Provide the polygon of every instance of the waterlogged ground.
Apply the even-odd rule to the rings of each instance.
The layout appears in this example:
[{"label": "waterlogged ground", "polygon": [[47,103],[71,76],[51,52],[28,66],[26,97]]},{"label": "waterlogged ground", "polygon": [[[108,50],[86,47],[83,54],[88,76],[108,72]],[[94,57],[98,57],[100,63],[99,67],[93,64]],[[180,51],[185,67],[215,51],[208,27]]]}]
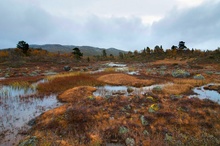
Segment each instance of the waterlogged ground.
[{"label": "waterlogged ground", "polygon": [[36,84],[33,84],[29,87],[21,87],[5,86],[1,85],[0,88],[0,145],[3,146],[10,146],[14,144],[19,142],[19,140],[21,140],[23,134],[25,134],[30,127],[34,122],[34,120],[31,120],[38,116],[42,113],[50,109],[52,109],[56,107],[62,105],[56,100],[56,95],[52,95],[43,97],[39,97],[35,95],[36,91]]},{"label": "waterlogged ground", "polygon": [[[209,85],[200,86],[202,87],[197,87],[193,89],[193,92],[197,94],[198,95],[192,95],[189,97],[197,97],[201,99],[209,99],[220,104],[220,93],[218,93],[218,92],[214,90],[208,90],[203,88],[210,85],[216,85],[214,84],[207,84]],[[219,86],[220,86],[220,84],[215,84]]]},{"label": "waterlogged ground", "polygon": [[[130,86],[116,86],[108,85],[99,87],[95,87],[98,89],[92,94],[95,96],[108,97],[120,95],[130,96],[135,95],[139,95],[152,91],[152,89],[156,88],[160,88],[163,89],[161,88],[167,85],[165,84],[157,84],[159,85],[154,85],[142,87],[139,88]],[[170,83],[166,84],[168,85],[172,84]]]},{"label": "waterlogged ground", "polygon": [[[102,64],[99,68],[88,70],[88,72],[80,74],[62,73],[48,83],[44,84],[44,80],[40,81],[39,91],[47,93],[52,91],[59,94],[58,99],[66,103],[60,103],[57,99],[56,94],[48,96],[36,96],[36,87],[39,83],[33,84],[29,87],[24,88],[4,85],[0,85],[0,146],[9,146],[18,143],[22,139],[29,134],[36,137],[31,137],[30,140],[37,139],[40,145],[88,145],[111,144],[115,145],[120,144],[125,145],[173,145],[177,144],[181,145],[206,144],[215,145],[220,144],[219,121],[220,117],[219,112],[220,95],[217,91],[204,89],[204,85],[211,82],[220,82],[218,78],[220,74],[215,74],[214,67],[209,67],[199,70],[189,66],[190,69],[185,69],[186,63],[177,65],[168,64],[164,65],[164,61],[150,64],[135,64],[131,65],[116,63],[108,63]],[[192,75],[182,78],[174,78],[171,71],[177,69],[181,74],[185,70],[189,71]],[[6,78],[0,78],[1,81]],[[210,100],[202,100],[207,98]]]}]

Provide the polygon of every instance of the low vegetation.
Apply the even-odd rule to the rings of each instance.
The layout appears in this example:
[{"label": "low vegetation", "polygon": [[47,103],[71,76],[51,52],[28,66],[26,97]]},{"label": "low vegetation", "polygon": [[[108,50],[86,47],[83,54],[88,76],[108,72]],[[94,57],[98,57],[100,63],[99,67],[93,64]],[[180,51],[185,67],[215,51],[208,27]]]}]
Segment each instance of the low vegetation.
[{"label": "low vegetation", "polygon": [[[81,145],[105,145],[109,144],[136,145],[220,145],[220,105],[208,99],[203,100],[196,97],[191,98],[187,95],[193,94],[192,89],[198,87],[212,83],[220,83],[219,49],[209,52],[204,52],[197,50],[193,50],[169,49],[164,52],[161,46],[154,49],[147,48],[141,51],[122,53],[118,56],[110,57],[106,53],[102,56],[83,56],[81,55],[77,57],[71,54],[50,53],[41,49],[33,49],[29,48],[25,53],[20,49],[0,51],[0,76],[5,78],[0,79],[0,84],[5,85],[11,85],[18,88],[28,86],[34,82],[45,79],[37,85],[37,94],[42,95],[56,94],[59,101],[63,103],[61,106],[44,112],[34,120],[34,124],[25,134],[26,138],[20,142],[20,145],[30,143],[41,146],[50,145],[60,145],[64,146]],[[117,93],[111,95],[97,96],[93,94],[99,86],[105,86],[103,85],[127,86],[127,94]],[[105,64],[110,61],[119,62],[126,64],[126,68],[114,66],[109,67]],[[219,85],[211,85],[204,88],[219,91]],[[154,85],[150,90],[142,90],[146,86]],[[136,72],[133,74],[127,74],[131,70]],[[141,89],[136,93],[135,89]],[[4,102],[0,100],[0,105]],[[0,140],[5,138],[0,136]],[[11,63],[16,60],[15,64]],[[68,71],[63,68],[68,68]]]}]

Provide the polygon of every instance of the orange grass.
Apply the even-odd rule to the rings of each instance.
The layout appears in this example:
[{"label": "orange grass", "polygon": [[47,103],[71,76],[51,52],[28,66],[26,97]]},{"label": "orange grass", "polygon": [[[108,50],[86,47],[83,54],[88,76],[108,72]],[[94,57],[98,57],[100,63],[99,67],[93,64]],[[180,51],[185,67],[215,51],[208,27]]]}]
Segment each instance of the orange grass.
[{"label": "orange grass", "polygon": [[167,85],[163,87],[163,93],[168,94],[175,94],[177,95],[185,93],[191,90],[193,87],[205,85],[204,84],[207,82],[202,80],[188,79],[173,79],[173,84]]},{"label": "orange grass", "polygon": [[72,76],[68,76],[55,78],[53,79],[48,82],[43,83],[39,84],[37,88],[40,94],[41,93],[59,93],[71,88],[79,86],[94,86],[103,85],[103,82],[97,80],[93,77],[90,76],[86,74],[80,74],[78,75]]},{"label": "orange grass", "polygon": [[38,81],[44,78],[42,77],[44,76],[38,76],[34,77],[21,77],[7,78],[3,80],[0,80],[0,84],[2,84],[6,85],[13,84],[15,82],[24,82],[33,83]]},{"label": "orange grass", "polygon": [[68,90],[63,93],[62,94],[58,96],[58,99],[63,102],[76,102],[83,98],[87,98],[87,97],[92,95],[92,94],[96,89],[96,88],[88,86],[79,86],[81,87],[76,87]]},{"label": "orange grass", "polygon": [[185,64],[188,63],[186,62],[190,60],[185,60],[184,61],[179,58],[180,59],[173,60],[175,59],[170,59],[158,60],[152,63],[155,65],[166,64]]},{"label": "orange grass", "polygon": [[153,84],[154,81],[152,80],[144,80],[138,79],[135,77],[129,75],[118,73],[116,74],[110,74],[104,75],[98,78],[99,81],[105,82],[109,84],[122,85],[138,86],[144,86]]},{"label": "orange grass", "polygon": [[[176,145],[178,143],[182,145],[202,145],[205,139],[207,144],[214,145],[220,144],[215,139],[220,137],[219,129],[220,127],[220,115],[218,114],[220,111],[220,106],[214,102],[208,101],[202,101],[196,98],[189,98],[185,97],[180,99],[175,100],[162,96],[152,95],[152,98],[158,98],[158,100],[153,102],[161,105],[160,108],[156,113],[149,113],[148,109],[153,103],[147,100],[147,96],[143,95],[124,98],[124,96],[112,97],[107,99],[103,98],[96,98],[92,100],[88,98],[81,98],[80,94],[82,90],[78,90],[84,87],[79,87],[70,90],[63,93],[64,95],[68,93],[67,97],[77,95],[79,95],[78,100],[74,102],[70,100],[66,102],[72,102],[60,107],[46,112],[39,117],[36,121],[37,124],[32,128],[31,133],[32,135],[36,135],[39,139],[39,145],[43,145],[45,143],[50,143],[50,145],[56,144],[61,141],[67,145],[103,145],[114,142],[124,144],[127,137],[134,138],[136,145],[148,145],[146,144],[155,145],[157,144],[162,145]],[[123,134],[118,132],[122,126],[128,129],[128,132]],[[139,117],[144,116],[144,119],[148,121],[149,125],[143,125]],[[170,134],[173,140],[166,140],[166,134]],[[142,134],[145,130],[150,134],[148,135]],[[88,86],[87,94],[91,91]],[[212,139],[209,139],[209,135],[212,135]]]}]

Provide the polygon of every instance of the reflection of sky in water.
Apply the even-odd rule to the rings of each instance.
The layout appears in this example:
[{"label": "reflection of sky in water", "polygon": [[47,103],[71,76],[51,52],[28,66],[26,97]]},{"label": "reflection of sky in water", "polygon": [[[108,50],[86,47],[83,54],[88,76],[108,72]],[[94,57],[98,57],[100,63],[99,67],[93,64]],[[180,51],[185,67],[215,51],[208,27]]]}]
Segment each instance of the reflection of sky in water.
[{"label": "reflection of sky in water", "polygon": [[16,135],[19,129],[26,125],[28,121],[38,116],[47,110],[52,109],[60,105],[61,105],[58,101],[56,97],[56,95],[52,95],[41,98],[33,97],[28,96],[28,95],[32,95],[36,93],[36,84],[33,84],[32,88],[14,88],[10,86],[1,86],[0,89],[0,132],[7,130],[13,131],[12,135],[7,135],[9,136]]},{"label": "reflection of sky in water", "polygon": [[98,89],[92,94],[95,96],[99,96],[104,97],[109,95],[113,95],[114,93],[118,94],[116,93],[124,93],[123,95],[127,96],[130,94],[127,91],[128,87],[129,88],[133,89],[133,93],[132,91],[131,94],[141,94],[146,93],[146,92],[151,90],[155,87],[158,86],[162,87],[166,85],[169,85],[170,83],[167,84],[155,85],[143,87],[139,88],[126,86],[112,86],[108,85],[104,86],[96,87]]},{"label": "reflection of sky in water", "polygon": [[[219,103],[220,105],[220,95],[217,91],[211,90],[206,90],[205,91],[204,86],[200,87],[198,87],[193,90],[196,94],[199,94],[197,95],[193,95],[189,97],[197,97],[201,99],[206,99],[206,98]],[[211,85],[210,83],[209,85]]]}]

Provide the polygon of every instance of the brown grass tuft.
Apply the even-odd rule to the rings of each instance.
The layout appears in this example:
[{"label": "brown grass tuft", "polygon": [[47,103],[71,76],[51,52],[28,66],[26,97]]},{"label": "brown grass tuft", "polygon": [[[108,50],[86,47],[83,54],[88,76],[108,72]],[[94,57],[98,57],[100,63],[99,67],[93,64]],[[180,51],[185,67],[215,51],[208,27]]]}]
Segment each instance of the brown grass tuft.
[{"label": "brown grass tuft", "polygon": [[88,96],[92,95],[92,94],[96,89],[96,88],[89,86],[79,86],[81,87],[76,87],[68,90],[63,93],[62,94],[58,96],[58,99],[63,102],[76,102],[83,98],[87,98]]},{"label": "brown grass tuft", "polygon": [[116,74],[110,74],[104,75],[98,78],[99,81],[105,82],[109,84],[122,85],[138,86],[150,85],[154,83],[153,82],[152,80],[144,80],[138,79],[135,77],[129,75],[118,73]]},{"label": "brown grass tuft", "polygon": [[55,78],[53,79],[48,82],[42,83],[38,85],[38,89],[39,93],[60,93],[69,89],[74,88],[72,87],[83,86],[94,86],[103,85],[103,82],[99,81],[93,77],[89,76],[91,75],[83,74],[78,74],[80,75],[68,76],[61,77]]}]

